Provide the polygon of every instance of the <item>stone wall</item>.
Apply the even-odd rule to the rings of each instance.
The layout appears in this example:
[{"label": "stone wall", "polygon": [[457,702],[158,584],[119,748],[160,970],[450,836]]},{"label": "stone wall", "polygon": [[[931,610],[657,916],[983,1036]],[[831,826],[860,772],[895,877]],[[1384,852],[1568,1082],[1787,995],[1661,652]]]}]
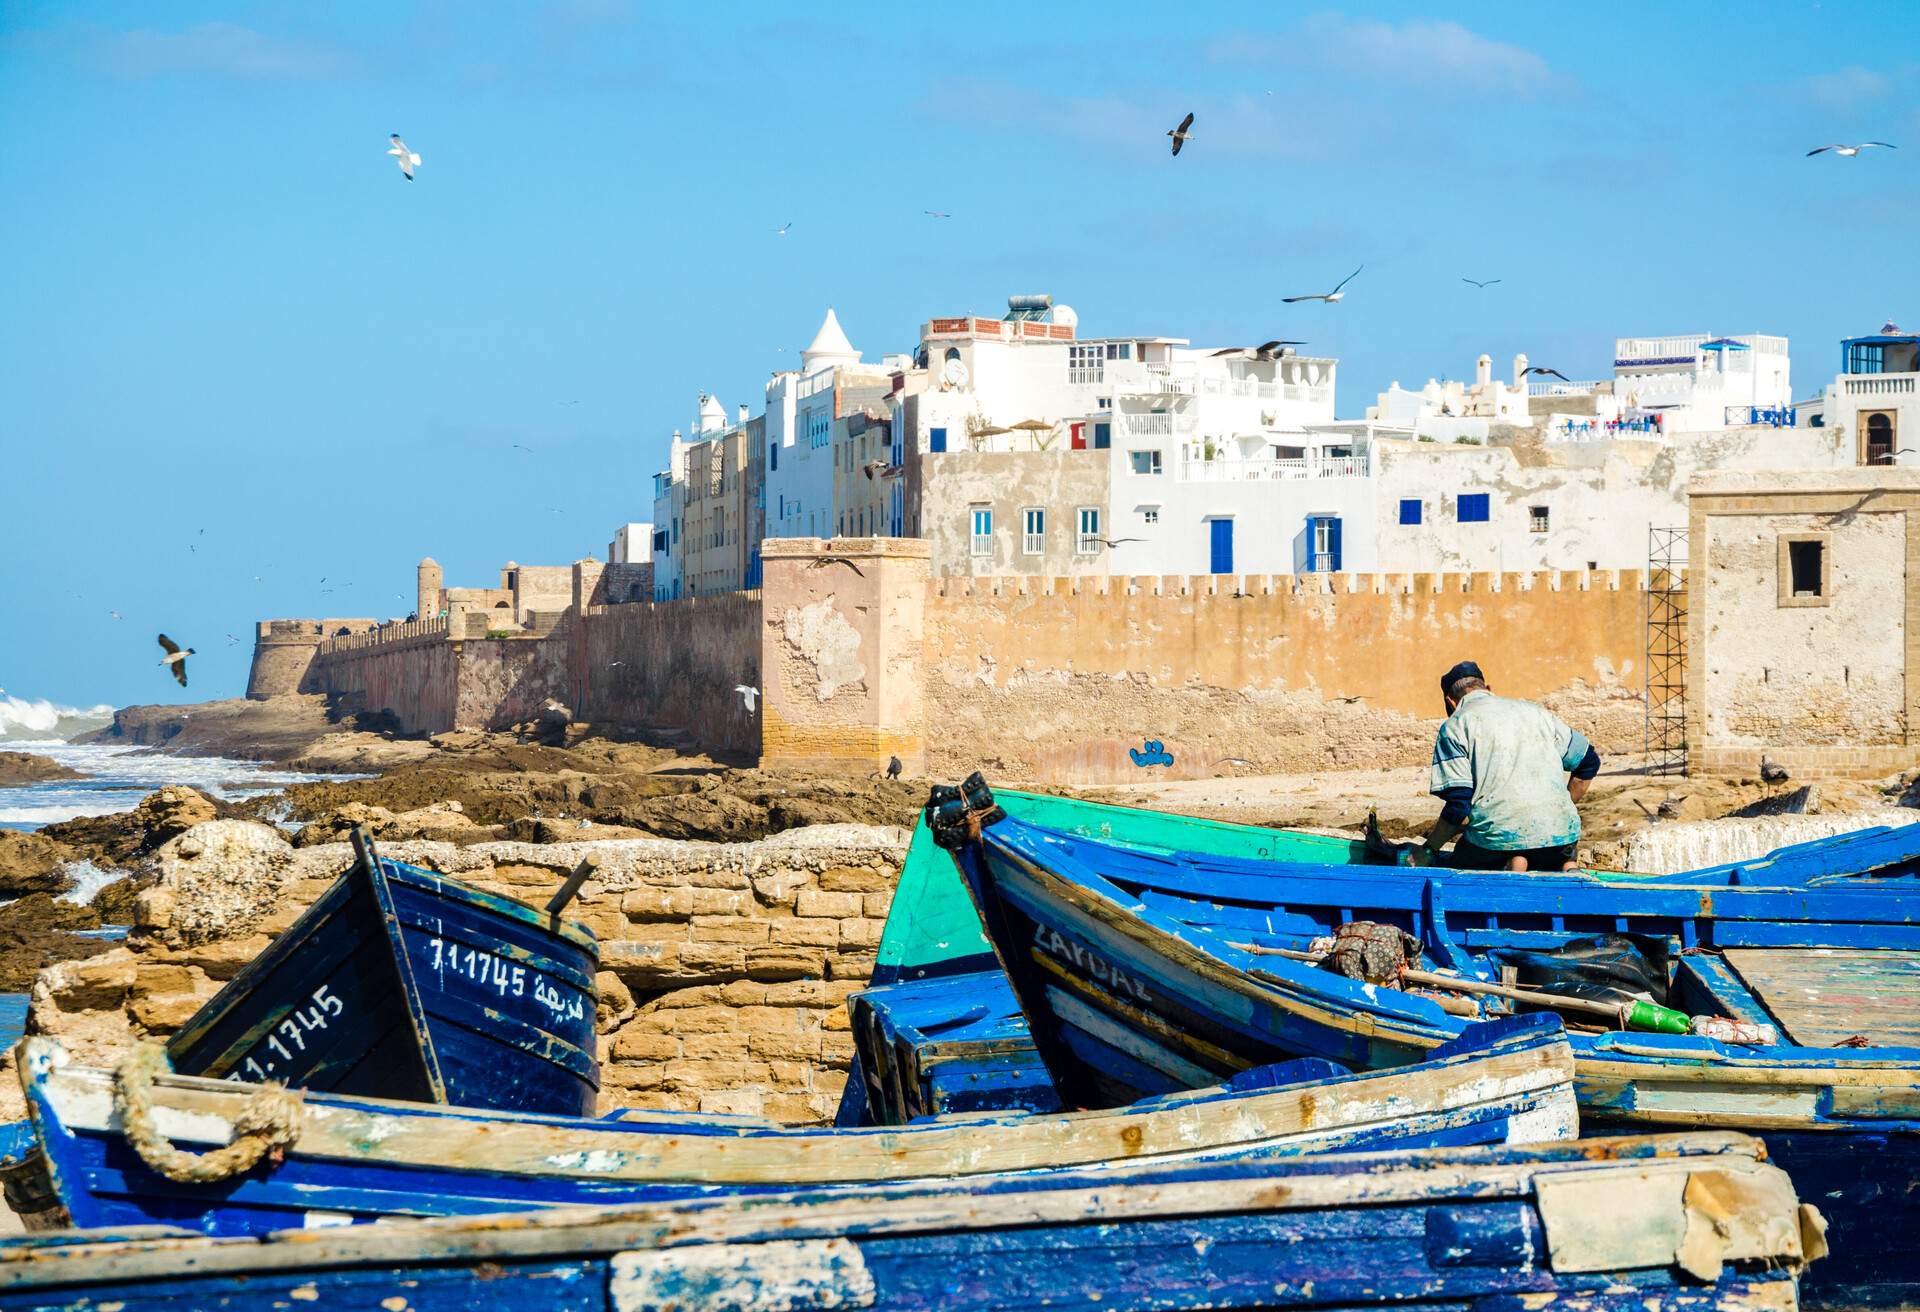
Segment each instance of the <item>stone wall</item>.
[{"label": "stone wall", "polygon": [[[924,640],[928,772],[944,777],[984,764],[1008,779],[1136,782],[1150,774],[1210,778],[1237,761],[1260,772],[1403,765],[1424,760],[1441,714],[1437,675],[1458,659],[1478,659],[1496,691],[1547,702],[1607,752],[1639,750],[1642,730],[1641,665],[1645,641],[1644,576],[1636,572],[1580,572],[1527,575],[1221,576],[1060,580],[935,579],[926,600]],[[1137,765],[1147,742],[1159,742],[1173,766]]]},{"label": "stone wall", "polygon": [[385,711],[392,713],[403,732],[429,734],[455,728],[461,644],[451,640],[444,621],[417,621],[415,634],[395,634],[387,631],[364,639],[330,644],[314,658],[314,679],[335,709],[342,712]]},{"label": "stone wall", "polygon": [[[1693,561],[1687,696],[1689,770],[1705,773],[1755,773],[1762,753],[1801,780],[1834,774],[1885,775],[1920,762],[1920,678],[1920,470],[1880,467],[1827,471],[1707,474],[1694,481],[1691,500],[1690,554]],[[1789,545],[1798,542],[1818,549],[1817,587],[1797,594],[1788,558]]]},{"label": "stone wall", "polygon": [[594,723],[636,729],[679,731],[701,750],[724,757],[755,759],[760,749],[759,701],[750,711],[736,686],[760,687],[760,593],[744,592],[656,603],[650,602],[587,608],[574,629],[572,706],[578,718]]},{"label": "stone wall", "polygon": [[563,618],[552,635],[467,639],[457,647],[457,673],[452,727],[460,729],[500,729],[536,719],[545,700],[555,697],[565,703],[571,691],[569,620]]},{"label": "stone wall", "polygon": [[266,700],[274,697],[320,691],[320,680],[311,669],[318,647],[343,630],[356,634],[372,630],[379,622],[372,619],[315,619],[258,621],[246,695],[250,700]]},{"label": "stone wall", "polygon": [[[904,830],[833,824],[798,830],[756,843],[718,844],[647,840],[562,844],[396,842],[381,851],[540,908],[590,850],[601,856],[599,875],[585,884],[569,915],[594,930],[601,944],[601,1110],[623,1107],[740,1112],[804,1124],[832,1118],[853,1053],[844,1000],[866,982],[908,841]],[[28,1031],[58,1036],[80,1062],[109,1065],[124,1055],[130,1037],[169,1035],[299,915],[351,862],[345,843],[294,849],[268,826],[232,820],[201,823],[156,851],[129,943],[101,956],[52,966],[35,981]],[[0,1077],[0,1115],[21,1115],[17,1083]]]}]

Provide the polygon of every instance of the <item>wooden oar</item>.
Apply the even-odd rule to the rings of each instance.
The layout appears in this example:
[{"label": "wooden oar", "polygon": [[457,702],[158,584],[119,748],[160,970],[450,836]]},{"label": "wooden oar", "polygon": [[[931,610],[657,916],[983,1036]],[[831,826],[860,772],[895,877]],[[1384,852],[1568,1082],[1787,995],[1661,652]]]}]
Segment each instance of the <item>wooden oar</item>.
[{"label": "wooden oar", "polygon": [[[1652,1003],[1636,1000],[1629,1004],[1612,1004],[1528,990],[1407,968],[1402,970],[1401,978],[1408,982],[1449,991],[1496,996],[1546,1008],[1567,1010],[1606,1018],[1621,1028],[1671,1033],[1687,1033],[1687,1018],[1684,1014]],[[1257,955],[1273,955],[1317,965],[1325,958],[1302,951],[1235,942],[1233,946]],[[1256,971],[1256,975],[1285,983],[1279,977]]]}]

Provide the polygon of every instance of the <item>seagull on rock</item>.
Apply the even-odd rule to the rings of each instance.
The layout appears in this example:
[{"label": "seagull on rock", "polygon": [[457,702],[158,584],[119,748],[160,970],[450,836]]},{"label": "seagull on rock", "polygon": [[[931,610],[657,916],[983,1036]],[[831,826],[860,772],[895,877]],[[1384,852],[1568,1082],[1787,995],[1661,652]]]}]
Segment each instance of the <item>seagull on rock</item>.
[{"label": "seagull on rock", "polygon": [[158,636],[158,642],[165,654],[160,664],[170,668],[174,676],[182,687],[186,687],[188,683],[186,661],[187,657],[196,654],[194,649],[190,647],[183,649],[163,633]]},{"label": "seagull on rock", "polygon": [[1365,268],[1363,264],[1344,279],[1329,293],[1301,295],[1282,298],[1283,303],[1289,304],[1310,301],[1322,301],[1330,304],[1339,302],[1344,296],[1343,288]]},{"label": "seagull on rock", "polygon": [[398,165],[405,178],[410,182],[414,179],[414,171],[422,162],[421,156],[411,151],[396,132],[390,135],[390,146],[386,153],[395,157]]},{"label": "seagull on rock", "polygon": [[1195,118],[1194,113],[1188,112],[1176,128],[1168,130],[1167,135],[1172,138],[1171,149],[1172,155],[1177,157],[1180,153],[1185,142],[1191,139],[1193,135],[1190,130]]},{"label": "seagull on rock", "polygon": [[1870,141],[1856,144],[1831,144],[1822,146],[1807,152],[1808,157],[1831,151],[1842,157],[1851,158],[1857,156],[1863,150],[1871,147],[1896,148],[1893,144],[1877,141]]},{"label": "seagull on rock", "polygon": [[760,694],[758,687],[746,685],[736,685],[734,691],[742,697],[747,713],[751,714],[755,712],[757,701]]}]

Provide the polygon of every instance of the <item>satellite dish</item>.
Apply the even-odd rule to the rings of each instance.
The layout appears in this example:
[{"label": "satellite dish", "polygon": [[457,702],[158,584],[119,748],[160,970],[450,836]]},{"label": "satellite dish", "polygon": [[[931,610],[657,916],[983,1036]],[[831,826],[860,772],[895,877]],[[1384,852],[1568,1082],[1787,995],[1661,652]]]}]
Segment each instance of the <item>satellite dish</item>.
[{"label": "satellite dish", "polygon": [[957,358],[945,362],[942,371],[942,383],[949,388],[962,388],[968,383],[969,372],[963,362]]}]

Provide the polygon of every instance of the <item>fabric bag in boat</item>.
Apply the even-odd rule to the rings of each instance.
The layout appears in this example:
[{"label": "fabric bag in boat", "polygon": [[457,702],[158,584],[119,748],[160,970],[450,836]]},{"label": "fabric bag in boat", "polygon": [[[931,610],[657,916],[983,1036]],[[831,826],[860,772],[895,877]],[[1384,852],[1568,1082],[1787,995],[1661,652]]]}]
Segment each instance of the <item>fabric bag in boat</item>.
[{"label": "fabric bag in boat", "polygon": [[1496,949],[1489,956],[1500,964],[1514,968],[1517,985],[1563,996],[1613,1004],[1639,1000],[1667,1004],[1669,950],[1665,939],[1647,935],[1613,933],[1577,940],[1550,951]]}]

